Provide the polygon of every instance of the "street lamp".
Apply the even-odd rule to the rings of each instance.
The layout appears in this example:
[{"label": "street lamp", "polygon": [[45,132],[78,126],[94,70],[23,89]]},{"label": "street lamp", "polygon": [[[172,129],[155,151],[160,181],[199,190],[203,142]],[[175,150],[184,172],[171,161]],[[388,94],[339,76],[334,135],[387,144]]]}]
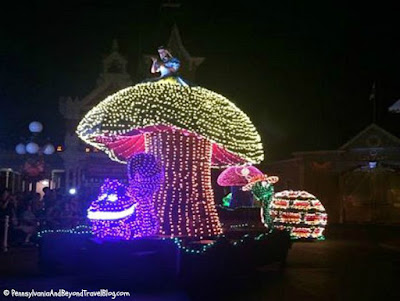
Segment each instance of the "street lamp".
[{"label": "street lamp", "polygon": [[40,154],[50,155],[54,153],[55,152],[55,148],[53,144],[49,143],[46,144],[42,147],[41,148],[37,142],[36,142],[38,134],[42,133],[43,127],[42,123],[41,123],[37,121],[32,121],[29,125],[29,130],[32,134],[32,135],[29,140],[30,142],[25,145],[24,143],[20,143],[16,145],[15,149],[16,153],[20,155],[31,154],[31,155]]},{"label": "street lamp", "polygon": [[[45,164],[44,160],[43,155],[51,155],[55,152],[55,148],[53,144],[49,142],[41,143],[39,141],[43,141],[39,136],[43,129],[43,124],[37,121],[32,121],[29,125],[29,129],[31,136],[27,140],[27,144],[20,143],[15,146],[15,152],[19,155],[23,155],[26,159],[23,165],[22,170],[23,174],[29,179],[29,182],[37,182],[43,179],[45,174]],[[48,180],[39,182],[43,185],[47,186],[51,183]]]}]

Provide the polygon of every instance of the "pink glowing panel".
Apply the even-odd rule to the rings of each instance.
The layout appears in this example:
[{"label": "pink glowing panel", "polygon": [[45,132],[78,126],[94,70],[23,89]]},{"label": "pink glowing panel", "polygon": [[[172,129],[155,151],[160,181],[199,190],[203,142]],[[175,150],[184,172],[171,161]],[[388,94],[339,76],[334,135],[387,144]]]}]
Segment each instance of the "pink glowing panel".
[{"label": "pink glowing panel", "polygon": [[221,186],[243,186],[247,184],[250,179],[258,175],[264,175],[260,170],[253,166],[234,166],[228,168],[221,173],[217,179],[217,183]]},{"label": "pink glowing panel", "polygon": [[[173,130],[181,132],[185,136],[190,136],[194,135],[198,137],[198,139],[205,139],[201,136],[183,129],[179,129],[172,126],[158,125],[156,126],[150,126],[143,128],[136,129],[124,135],[116,135],[111,137],[105,136],[99,136],[96,138],[97,142],[106,145],[108,149],[112,150],[113,154],[121,161],[126,161],[135,154],[147,151],[146,150],[146,134],[157,132],[165,132]],[[212,167],[220,167],[245,164],[246,160],[235,154],[229,151],[220,145],[212,142],[212,152],[211,163]]]},{"label": "pink glowing panel", "polygon": [[245,160],[239,156],[227,150],[221,146],[213,142],[212,147],[212,159],[211,157],[212,165],[213,167],[222,166],[228,166],[245,164],[247,160]]},{"label": "pink glowing panel", "polygon": [[126,160],[134,155],[145,151],[145,138],[143,134],[138,134],[133,136],[115,136],[111,138],[110,137],[100,136],[97,139],[98,142],[107,145],[108,148],[113,151],[114,155],[119,158]]}]

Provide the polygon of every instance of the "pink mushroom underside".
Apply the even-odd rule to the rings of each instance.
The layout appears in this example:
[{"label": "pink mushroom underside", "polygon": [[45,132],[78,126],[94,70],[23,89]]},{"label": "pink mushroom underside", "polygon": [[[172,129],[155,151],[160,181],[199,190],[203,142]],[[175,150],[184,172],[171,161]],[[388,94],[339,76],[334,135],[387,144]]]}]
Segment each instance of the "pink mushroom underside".
[{"label": "pink mushroom underside", "polygon": [[[126,161],[131,157],[137,153],[146,152],[146,134],[150,133],[163,131],[176,130],[176,128],[168,126],[159,125],[157,126],[151,126],[144,128],[135,130],[125,135],[105,136],[100,136],[96,138],[97,142],[104,144],[109,149],[113,151],[114,155],[122,161]],[[230,166],[245,164],[246,160],[235,154],[229,151],[219,144],[211,142],[212,150],[211,165],[215,167]],[[178,130],[185,135],[194,135],[191,132],[184,130]],[[200,136],[198,134],[199,138],[205,138]]]}]

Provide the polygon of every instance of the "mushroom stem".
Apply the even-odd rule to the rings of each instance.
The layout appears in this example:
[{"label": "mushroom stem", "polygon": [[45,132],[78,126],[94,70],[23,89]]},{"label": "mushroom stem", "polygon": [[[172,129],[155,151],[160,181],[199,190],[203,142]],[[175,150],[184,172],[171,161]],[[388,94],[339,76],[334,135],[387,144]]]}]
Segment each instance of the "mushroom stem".
[{"label": "mushroom stem", "polygon": [[146,152],[152,154],[162,163],[164,170],[164,182],[153,198],[160,221],[160,234],[171,236],[182,236],[203,237],[214,236],[222,233],[221,227],[215,205],[211,181],[211,164],[212,146],[210,141],[195,134],[172,129],[165,131],[146,133]]}]

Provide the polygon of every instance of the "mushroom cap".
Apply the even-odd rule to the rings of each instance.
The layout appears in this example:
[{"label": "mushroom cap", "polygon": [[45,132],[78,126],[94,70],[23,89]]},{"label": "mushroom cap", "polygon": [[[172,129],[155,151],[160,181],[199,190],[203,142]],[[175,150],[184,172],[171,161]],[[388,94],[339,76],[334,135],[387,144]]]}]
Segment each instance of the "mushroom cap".
[{"label": "mushroom cap", "polygon": [[[248,116],[225,97],[207,89],[197,86],[183,86],[178,83],[167,80],[160,80],[155,82],[140,83],[122,90],[108,97],[87,113],[78,126],[77,131],[78,136],[86,142],[104,151],[114,160],[125,163],[129,157],[138,152],[144,152],[144,134],[148,132],[159,131],[167,129],[179,130],[183,133],[193,134],[211,141],[213,150],[212,161],[213,167],[240,165],[248,163],[256,164],[263,160],[264,155],[260,136]],[[119,152],[115,149],[130,149],[130,152]]]},{"label": "mushroom cap", "polygon": [[256,183],[261,182],[265,182],[269,184],[274,184],[278,182],[279,181],[279,177],[277,176],[269,176],[266,174],[262,174],[264,175],[257,175],[251,178],[248,183],[244,186],[242,188],[243,191],[250,191]]},{"label": "mushroom cap", "polygon": [[218,176],[217,181],[218,185],[223,186],[243,186],[247,184],[249,179],[255,176],[264,174],[257,168],[253,166],[233,166],[226,169]]}]

